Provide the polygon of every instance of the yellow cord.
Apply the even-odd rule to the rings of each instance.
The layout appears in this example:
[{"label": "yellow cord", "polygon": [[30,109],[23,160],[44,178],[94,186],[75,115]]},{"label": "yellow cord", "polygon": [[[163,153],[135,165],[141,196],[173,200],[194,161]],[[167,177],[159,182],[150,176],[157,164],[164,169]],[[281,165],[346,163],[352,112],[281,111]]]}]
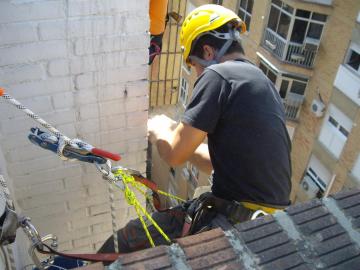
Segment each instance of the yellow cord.
[{"label": "yellow cord", "polygon": [[[144,184],[137,182],[134,177],[125,173],[120,169],[113,173],[116,177],[120,177],[122,179],[124,186],[124,195],[128,204],[133,205],[146,234],[146,235],[149,240],[151,246],[154,247],[155,245],[153,240],[148,229],[145,221],[143,215],[149,220],[156,229],[163,237],[167,242],[171,243],[170,239],[157,223],[146,210],[139,202],[134,192],[129,188],[128,184],[132,185],[135,188],[147,198],[150,198],[142,188],[144,187],[147,188]],[[157,190],[158,193],[171,198],[184,202],[184,200],[174,195],[167,193],[163,191]]]}]

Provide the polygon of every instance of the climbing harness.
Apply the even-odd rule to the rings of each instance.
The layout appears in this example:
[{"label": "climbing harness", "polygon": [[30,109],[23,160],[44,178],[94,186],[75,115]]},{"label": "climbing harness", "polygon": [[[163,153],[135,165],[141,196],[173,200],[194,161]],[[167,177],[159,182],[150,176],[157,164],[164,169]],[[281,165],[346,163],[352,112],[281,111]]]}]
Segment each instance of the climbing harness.
[{"label": "climbing harness", "polygon": [[[110,159],[116,161],[120,160],[120,156],[95,147],[79,139],[71,139],[67,137],[58,130],[13,98],[2,89],[0,87],[0,94],[4,99],[17,108],[21,110],[37,122],[50,131],[50,133],[43,131],[38,128],[31,128],[28,137],[31,142],[43,148],[58,154],[61,159],[66,160],[77,160],[95,164],[97,168],[102,174],[104,179],[108,181],[111,185],[123,191],[126,200],[128,204],[133,206],[140,220],[151,246],[154,248],[155,244],[148,229],[148,224],[153,225],[167,242],[171,243],[171,240],[152,217],[148,211],[143,207],[130,187],[134,188],[146,197],[146,199],[153,202],[155,208],[159,211],[169,211],[160,207],[159,195],[167,196],[180,202],[185,202],[181,198],[158,189],[157,184],[143,177],[138,171],[121,167],[112,167]],[[30,253],[34,261],[38,266],[43,267],[42,262],[36,259],[35,250],[41,253],[61,255],[65,257],[76,258],[92,261],[102,261],[113,262],[120,254],[65,254],[56,251],[57,243],[57,239],[52,234],[41,239],[34,226],[31,225],[29,218],[23,218],[18,224],[17,228],[21,226],[33,243]],[[44,241],[53,241],[50,245],[45,244]],[[114,239],[116,240],[116,231],[114,227]],[[115,215],[111,214],[114,220]],[[150,194],[146,191],[151,190]],[[43,263],[48,265],[48,262]]]}]

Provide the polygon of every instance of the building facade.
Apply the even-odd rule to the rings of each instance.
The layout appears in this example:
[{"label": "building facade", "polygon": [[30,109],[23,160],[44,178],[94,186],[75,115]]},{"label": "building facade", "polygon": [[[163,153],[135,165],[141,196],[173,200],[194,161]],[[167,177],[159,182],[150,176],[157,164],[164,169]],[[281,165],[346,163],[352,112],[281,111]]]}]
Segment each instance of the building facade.
[{"label": "building facade", "polygon": [[[247,31],[243,36],[242,42],[248,59],[260,68],[276,86],[283,101],[287,119],[287,127],[292,141],[293,187],[291,198],[293,202],[306,200],[316,197],[322,197],[345,188],[360,185],[360,133],[359,129],[360,113],[360,42],[360,2],[356,0],[272,0],[204,1],[188,0],[186,13],[201,4],[212,3],[221,4],[235,11],[246,23]],[[179,116],[189,100],[195,75],[182,64],[177,109]],[[185,170],[190,171],[189,166],[185,166]]]}]

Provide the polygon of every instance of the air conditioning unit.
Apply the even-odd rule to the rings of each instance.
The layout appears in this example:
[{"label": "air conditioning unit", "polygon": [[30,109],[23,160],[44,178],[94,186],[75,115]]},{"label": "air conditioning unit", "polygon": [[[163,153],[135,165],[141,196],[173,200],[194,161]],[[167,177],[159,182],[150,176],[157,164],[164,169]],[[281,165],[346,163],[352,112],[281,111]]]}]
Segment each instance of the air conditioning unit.
[{"label": "air conditioning unit", "polygon": [[272,50],[275,50],[276,48],[276,44],[275,44],[268,40],[265,40],[265,44]]},{"label": "air conditioning unit", "polygon": [[321,101],[318,99],[314,99],[312,102],[311,106],[311,110],[315,115],[317,117],[322,117],[325,111],[325,104]]},{"label": "air conditioning unit", "polygon": [[306,195],[307,199],[311,199],[315,198],[317,194],[320,190],[320,189],[312,179],[310,176],[307,175],[306,174],[301,183],[301,187],[304,192]]}]

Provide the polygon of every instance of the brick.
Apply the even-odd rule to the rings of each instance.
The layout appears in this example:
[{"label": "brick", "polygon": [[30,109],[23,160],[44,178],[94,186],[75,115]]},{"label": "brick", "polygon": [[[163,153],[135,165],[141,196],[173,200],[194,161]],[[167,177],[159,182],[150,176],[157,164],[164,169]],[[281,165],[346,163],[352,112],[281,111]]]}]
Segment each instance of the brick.
[{"label": "brick", "polygon": [[74,95],[76,102],[76,103],[78,106],[85,105],[98,102],[98,92],[97,88],[85,88],[83,89],[82,89],[75,91]]},{"label": "brick", "polygon": [[306,235],[310,235],[314,233],[316,233],[328,227],[337,223],[336,217],[329,215],[316,219],[312,220],[300,226],[299,229],[302,233]]},{"label": "brick", "polygon": [[133,252],[127,255],[120,255],[119,260],[123,266],[125,266],[133,264],[133,263],[148,260],[153,258],[157,258],[161,256],[163,256],[167,254],[168,247],[166,246],[160,246],[150,249],[145,249],[147,250]]},{"label": "brick", "polygon": [[[14,186],[16,187],[20,187],[23,185],[28,185],[30,180],[32,184],[37,184],[51,181],[64,178],[67,177],[71,177],[81,175],[82,170],[79,164],[76,164],[68,166],[65,168],[55,168],[57,169],[52,168],[47,170],[43,170],[34,172],[29,175],[16,176],[16,181],[14,182]],[[8,172],[11,174],[12,176],[12,172]]]},{"label": "brick", "polygon": [[20,200],[19,199],[19,204],[21,204],[23,209],[30,209],[51,203],[57,203],[62,202],[67,200],[71,200],[75,198],[82,198],[86,197],[86,190],[78,190],[76,191],[67,191],[59,192],[55,193],[55,192],[51,193],[39,194],[38,196],[34,197],[29,196]]},{"label": "brick", "polygon": [[1,37],[0,42],[0,46],[5,45],[15,44],[22,43],[37,41],[37,34],[36,25],[33,23],[11,23],[9,24],[0,24],[0,35]]},{"label": "brick", "polygon": [[100,131],[100,123],[99,119],[94,118],[92,119],[80,121],[76,123],[77,128],[80,134],[92,133],[96,133]]},{"label": "brick", "polygon": [[0,23],[4,23],[24,21],[62,18],[65,16],[64,7],[64,2],[60,0],[55,1],[42,1],[18,3],[0,1]]},{"label": "brick", "polygon": [[124,20],[129,20],[123,15],[115,15],[111,16],[102,17],[100,16],[88,17],[80,19],[70,19],[68,22],[68,34],[70,38],[93,37],[104,35],[109,35],[116,34],[124,32]]},{"label": "brick", "polygon": [[65,191],[64,186],[62,181],[58,179],[54,181],[46,182],[39,184],[34,184],[23,186],[25,185],[16,188],[15,190],[16,192],[16,196],[18,200],[26,197],[33,196],[37,196],[43,194],[48,194],[54,192],[58,192]]},{"label": "brick", "polygon": [[[100,129],[98,130],[112,130],[116,129],[123,128],[126,126],[126,120],[125,122],[126,114],[117,114],[115,115],[111,115],[106,117],[102,117],[100,120],[99,125],[100,123]],[[124,140],[121,138],[119,138],[120,141]]]},{"label": "brick", "polygon": [[50,76],[65,76],[69,74],[69,64],[67,60],[65,59],[62,59],[58,60],[54,60],[49,62],[48,69]]},{"label": "brick", "polygon": [[99,108],[98,104],[94,103],[95,104],[88,104],[80,106],[79,110],[80,114],[80,120],[84,120],[92,118],[97,118],[99,115]]},{"label": "brick", "polygon": [[27,214],[32,218],[50,218],[54,216],[62,215],[65,213],[66,209],[65,204],[62,202],[58,203],[47,203],[42,206],[39,206],[35,208],[29,209],[27,210]]},{"label": "brick", "polygon": [[74,94],[71,92],[63,92],[65,93],[60,93],[53,95],[52,96],[53,105],[56,111],[57,110],[62,109],[73,108],[75,104],[74,103]]},{"label": "brick", "polygon": [[243,232],[248,230],[252,230],[258,227],[265,226],[263,225],[269,224],[274,222],[274,220],[273,216],[268,215],[268,216],[261,217],[256,219],[252,221],[248,221],[237,224],[235,227],[238,231]]},{"label": "brick", "polygon": [[95,205],[90,207],[90,215],[96,215],[105,213],[109,213],[110,211],[110,203],[103,203],[105,204]]},{"label": "brick", "polygon": [[278,233],[282,231],[281,227],[276,223],[274,223],[276,222],[265,225],[266,226],[257,227],[252,230],[245,231],[241,233],[241,236],[245,243],[254,241],[265,237],[273,234]]},{"label": "brick", "polygon": [[131,66],[147,64],[148,60],[147,61],[148,56],[148,52],[145,51],[147,50],[133,50],[135,51],[130,51],[126,52],[125,65],[127,66]]},{"label": "brick", "polygon": [[259,254],[257,254],[257,257],[260,259],[259,264],[261,265],[274,261],[275,259],[287,256],[296,252],[297,250],[294,244],[292,243],[286,243],[286,244],[275,247],[266,251],[262,252]]},{"label": "brick", "polygon": [[301,212],[307,211],[311,209],[316,208],[322,205],[320,201],[318,200],[313,200],[300,204],[293,205],[285,209],[285,210],[289,215],[293,215],[303,213]]},{"label": "brick", "polygon": [[225,249],[213,254],[210,255],[212,256],[207,256],[196,258],[192,260],[188,261],[188,263],[192,269],[196,270],[197,269],[210,269],[215,266],[222,263],[228,263],[236,260],[236,256],[233,250],[231,249]]},{"label": "brick", "polygon": [[323,255],[331,252],[334,250],[336,250],[352,244],[350,239],[348,235],[339,235],[339,236],[329,239],[320,243],[316,243],[314,247],[314,249],[319,257]]},{"label": "brick", "polygon": [[79,228],[86,227],[84,226],[89,226],[92,224],[96,224],[102,222],[106,222],[111,223],[111,218],[110,213],[106,213],[104,214],[100,214],[95,216],[91,216],[85,219],[77,219],[72,221],[72,227],[76,229]]},{"label": "brick", "polygon": [[75,55],[79,56],[109,52],[123,51],[130,50],[136,50],[138,49],[146,51],[149,43],[148,40],[148,35],[144,33],[132,33],[128,35],[117,36],[113,36],[102,38],[90,38],[78,39],[75,43]]},{"label": "brick", "polygon": [[29,145],[18,148],[13,149],[8,151],[5,156],[7,161],[13,163],[18,162],[25,161],[32,158],[37,158],[52,157],[53,155],[50,151],[48,152],[43,149],[32,144],[30,145]]},{"label": "brick", "polygon": [[279,270],[292,269],[300,265],[305,264],[304,260],[299,256],[300,255],[295,253],[293,254],[292,254],[282,258],[280,258],[264,266],[264,269],[269,270],[275,269]]},{"label": "brick", "polygon": [[340,198],[342,199],[337,199],[336,202],[339,206],[340,208],[344,209],[358,205],[359,205],[360,196],[360,192],[358,193],[352,194],[348,196],[344,197]]},{"label": "brick", "polygon": [[320,231],[316,233],[316,237],[318,241],[325,241],[329,239],[345,233],[345,231],[343,227],[338,224],[331,226]]},{"label": "brick", "polygon": [[126,126],[129,127],[135,127],[139,125],[144,125],[144,123],[147,123],[148,117],[148,111],[140,111],[138,112],[134,112],[130,114],[126,115]]},{"label": "brick", "polygon": [[18,99],[29,98],[34,96],[38,96],[47,95],[60,92],[65,92],[73,89],[72,83],[71,79],[67,78],[47,78],[46,80],[42,80],[29,82],[18,84],[9,85],[8,90],[9,88],[9,93],[13,96]]},{"label": "brick", "polygon": [[40,40],[49,40],[66,39],[66,21],[64,20],[58,20],[56,21],[47,21],[39,23],[38,28],[39,28],[39,32]]},{"label": "brick", "polygon": [[224,232],[220,229],[216,229],[209,231],[196,235],[194,235],[182,238],[176,239],[176,241],[183,249],[189,246],[195,245],[198,244],[219,238],[225,237],[224,236]]},{"label": "brick", "polygon": [[334,194],[333,194],[329,196],[337,200],[340,200],[353,197],[354,196],[359,196],[360,194],[360,190],[358,189],[353,189],[349,190],[345,190],[342,192],[341,192]]},{"label": "brick", "polygon": [[5,84],[10,84],[21,83],[26,81],[37,80],[43,79],[45,76],[45,71],[42,65],[40,64],[22,64],[24,65],[20,65],[8,66],[0,68],[0,78],[2,78],[2,83]]},{"label": "brick", "polygon": [[146,65],[142,65],[144,66],[127,67],[111,70],[97,72],[95,75],[95,85],[104,85],[120,83],[124,82],[139,81],[137,80],[147,79],[148,73],[148,66]]},{"label": "brick", "polygon": [[[27,99],[18,99],[18,101],[24,105],[26,107],[30,109],[38,114],[45,112],[48,112],[53,110],[53,108],[51,102],[51,98],[48,96],[34,96],[34,97]],[[1,106],[0,109],[1,114],[3,117],[7,117],[12,118],[18,116],[24,116],[24,112],[12,106],[11,105],[11,109],[9,109],[5,106]],[[34,121],[29,117],[28,117],[29,121]]]},{"label": "brick", "polygon": [[328,253],[321,257],[321,260],[324,264],[325,268],[329,268],[332,266],[337,265],[340,263],[344,263],[353,259],[356,257],[359,257],[360,254],[359,249],[353,246],[348,246],[341,249],[337,250],[336,250],[330,253]]},{"label": "brick", "polygon": [[32,159],[18,163],[9,163],[8,166],[8,170],[11,171],[16,171],[16,175],[25,175],[42,170],[44,170],[54,168],[60,168],[62,164],[62,161],[55,155],[54,154],[53,158],[48,158]]},{"label": "brick", "polygon": [[82,89],[90,88],[91,87],[95,86],[94,75],[93,73],[85,73],[87,74],[82,74],[75,77],[75,85],[77,90]]},{"label": "brick", "polygon": [[97,55],[86,56],[84,57],[77,57],[71,60],[70,70],[72,74],[76,74],[90,72],[94,71],[114,69],[122,67],[125,65],[125,57],[127,53],[123,51],[114,52]]},{"label": "brick", "polygon": [[288,236],[284,233],[277,233],[270,236],[262,238],[263,239],[254,242],[248,243],[247,246],[253,253],[259,253],[263,251],[267,250],[279,245],[287,243],[289,240]]},{"label": "brick", "polygon": [[124,1],[120,2],[116,0],[91,0],[85,1],[69,0],[69,16],[84,16],[95,15],[114,14],[123,12],[130,11],[134,12],[135,10],[144,15],[148,12],[148,2],[141,4],[143,5],[138,5],[138,3],[131,1]]},{"label": "brick", "polygon": [[43,42],[31,43],[24,44],[10,47],[0,48],[0,55],[2,56],[0,59],[0,66],[25,63],[57,58],[65,58],[67,55],[66,41],[41,41]]},{"label": "brick", "polygon": [[112,226],[110,223],[101,223],[99,224],[94,224],[91,226],[92,230],[91,229],[92,233],[98,234],[96,233],[106,232],[110,232],[111,234]]},{"label": "brick", "polygon": [[100,113],[105,116],[109,115],[134,112],[139,111],[144,111],[148,109],[148,97],[146,96],[142,96],[140,97],[133,97],[125,99],[111,101],[105,102],[100,103]]},{"label": "brick", "polygon": [[191,260],[195,258],[202,257],[209,255],[209,254],[217,252],[221,250],[228,249],[231,247],[229,242],[228,241],[225,236],[224,237],[215,239],[195,245],[184,248],[184,252],[187,258],[187,260]]},{"label": "brick", "polygon": [[138,14],[135,12],[131,12],[133,13],[129,13],[129,14],[124,22],[124,25],[125,33],[143,33],[147,31],[148,28],[149,30],[149,22],[148,20],[144,18],[144,14]]},{"label": "brick", "polygon": [[319,207],[303,212],[300,214],[302,215],[298,214],[291,217],[295,224],[300,225],[304,223],[312,221],[314,219],[327,216],[329,214],[326,208],[322,207]]}]

